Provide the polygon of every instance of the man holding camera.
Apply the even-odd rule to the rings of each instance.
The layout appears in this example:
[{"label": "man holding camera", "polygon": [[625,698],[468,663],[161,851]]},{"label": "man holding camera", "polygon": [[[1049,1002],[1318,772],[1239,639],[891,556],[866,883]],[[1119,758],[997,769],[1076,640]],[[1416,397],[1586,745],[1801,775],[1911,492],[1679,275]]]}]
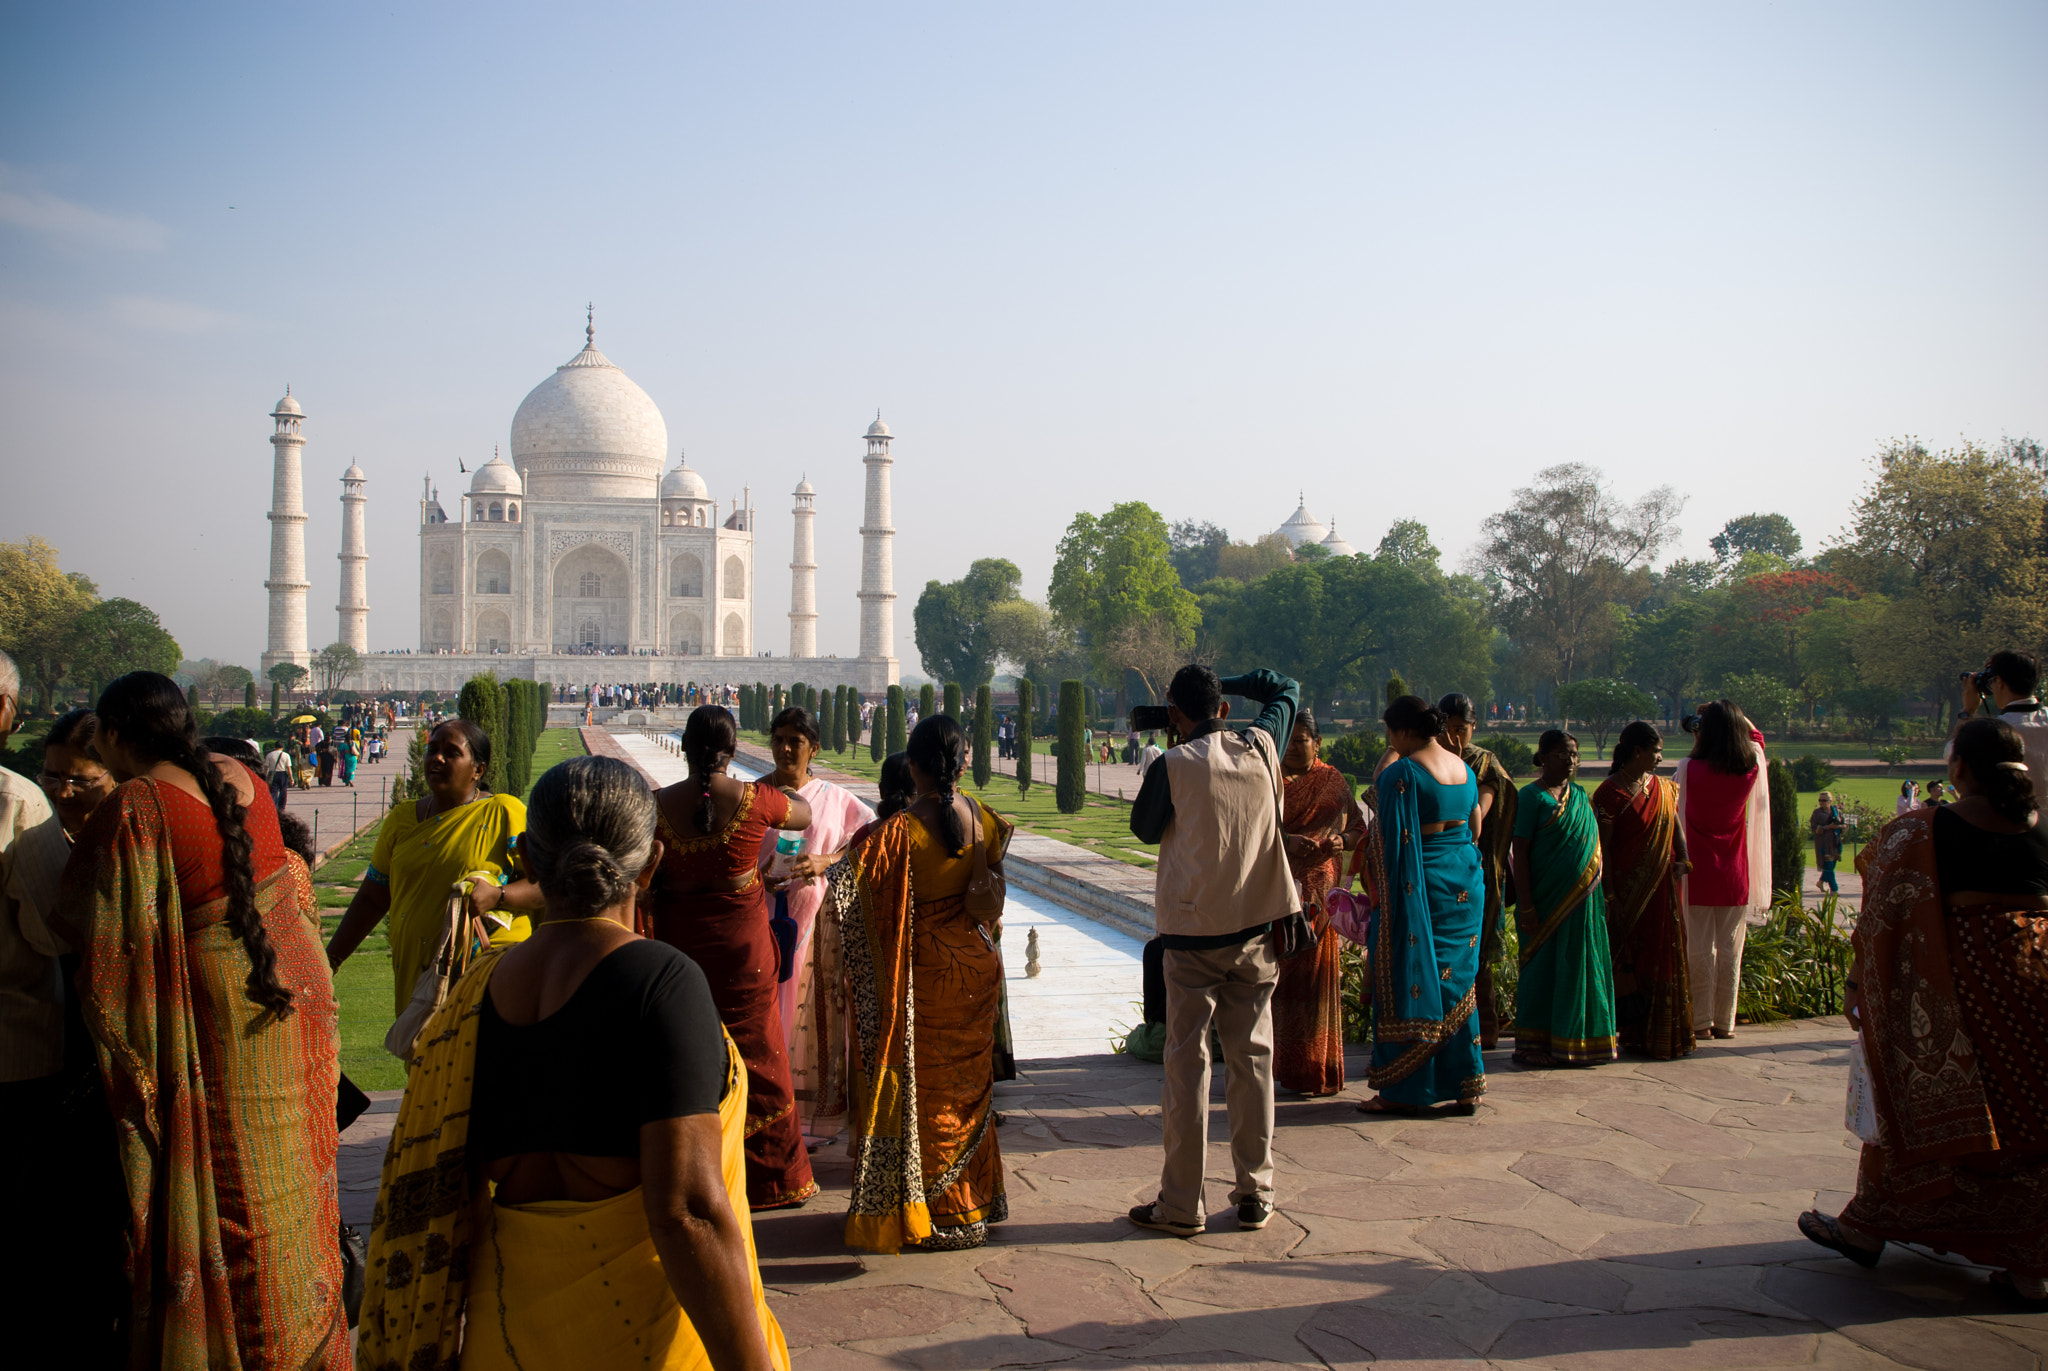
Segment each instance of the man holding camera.
[{"label": "man holding camera", "polygon": [[[1155,924],[1162,947],[1167,1010],[1162,1112],[1165,1158],[1158,1200],[1129,1211],[1133,1223],[1188,1238],[1203,1231],[1211,1024],[1217,1029],[1227,1070],[1226,1096],[1239,1228],[1262,1229],[1272,1216],[1274,1095],[1271,1003],[1279,962],[1268,935],[1274,922],[1300,912],[1299,897],[1287,864],[1280,825],[1281,758],[1292,736],[1299,701],[1296,682],[1265,669],[1221,681],[1208,667],[1183,666],[1169,685],[1166,719],[1174,745],[1146,769],[1129,825],[1140,841],[1160,844],[1155,893]],[[1229,729],[1226,693],[1247,697],[1261,708],[1249,729]]]},{"label": "man holding camera", "polygon": [[1987,698],[1993,706],[1989,712],[2019,731],[2038,808],[2048,814],[2048,712],[2037,697],[2040,669],[2036,657],[2008,649],[1992,653],[1982,670],[1962,673],[1963,716],[1975,715]]}]

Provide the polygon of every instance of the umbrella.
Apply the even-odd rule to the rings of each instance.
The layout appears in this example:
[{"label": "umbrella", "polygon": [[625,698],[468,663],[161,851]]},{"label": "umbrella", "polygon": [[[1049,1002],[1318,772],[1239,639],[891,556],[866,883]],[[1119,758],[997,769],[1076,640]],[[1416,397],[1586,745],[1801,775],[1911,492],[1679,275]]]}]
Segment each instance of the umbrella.
[{"label": "umbrella", "polygon": [[296,717],[291,721],[294,725],[301,724],[315,723],[318,722],[317,717],[313,715],[307,714]]}]

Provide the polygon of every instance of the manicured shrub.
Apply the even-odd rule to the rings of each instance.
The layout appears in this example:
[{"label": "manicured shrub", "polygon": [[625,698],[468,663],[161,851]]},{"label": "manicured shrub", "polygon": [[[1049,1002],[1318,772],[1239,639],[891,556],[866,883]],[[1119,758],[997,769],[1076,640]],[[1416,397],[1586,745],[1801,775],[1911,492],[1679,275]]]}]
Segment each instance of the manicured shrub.
[{"label": "manicured shrub", "polygon": [[935,711],[935,692],[932,683],[928,682],[920,687],[918,699],[918,713],[920,721],[933,715]]},{"label": "manicured shrub", "polygon": [[957,720],[961,719],[962,689],[958,683],[949,682],[944,686],[943,701],[943,712]]},{"label": "manicured shrub", "polygon": [[[985,684],[977,687],[973,727],[971,761],[973,782],[977,789],[986,789],[992,771],[991,760],[993,737],[993,716],[990,687]],[[949,685],[949,693],[958,689]]]},{"label": "manicured shrub", "polygon": [[1079,813],[1085,805],[1087,757],[1084,742],[1086,688],[1081,680],[1070,679],[1062,682],[1060,692],[1056,795],[1057,808],[1064,813]]},{"label": "manicured shrub", "polygon": [[902,687],[898,685],[890,685],[887,699],[886,736],[887,749],[884,756],[904,751],[907,745],[906,701]]},{"label": "manicured shrub", "polygon": [[1771,761],[1768,765],[1772,874],[1772,889],[1798,898],[1803,888],[1805,827],[1799,808],[1798,789],[1790,767],[1780,761]]},{"label": "manicured shrub", "polygon": [[1802,755],[1791,762],[1791,770],[1795,784],[1800,792],[1820,791],[1831,787],[1836,779],[1836,771],[1832,763],[1825,759],[1810,755]]},{"label": "manicured shrub", "polygon": [[1533,747],[1511,734],[1495,733],[1476,739],[1477,745],[1492,753],[1512,777],[1518,777],[1532,770],[1534,764]]},{"label": "manicured shrub", "polygon": [[1018,684],[1018,705],[1016,763],[1016,774],[1021,794],[1027,794],[1032,783],[1033,719],[1034,685],[1029,678],[1020,678]]}]

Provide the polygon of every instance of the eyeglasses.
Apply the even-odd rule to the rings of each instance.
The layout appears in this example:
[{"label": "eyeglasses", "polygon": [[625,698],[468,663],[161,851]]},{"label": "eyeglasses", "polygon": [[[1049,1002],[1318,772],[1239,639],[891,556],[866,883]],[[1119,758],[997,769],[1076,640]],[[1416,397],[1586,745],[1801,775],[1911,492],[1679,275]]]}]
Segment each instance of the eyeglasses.
[{"label": "eyeglasses", "polygon": [[111,779],[104,773],[88,776],[65,775],[44,770],[38,774],[41,785],[47,790],[65,792],[88,790]]}]

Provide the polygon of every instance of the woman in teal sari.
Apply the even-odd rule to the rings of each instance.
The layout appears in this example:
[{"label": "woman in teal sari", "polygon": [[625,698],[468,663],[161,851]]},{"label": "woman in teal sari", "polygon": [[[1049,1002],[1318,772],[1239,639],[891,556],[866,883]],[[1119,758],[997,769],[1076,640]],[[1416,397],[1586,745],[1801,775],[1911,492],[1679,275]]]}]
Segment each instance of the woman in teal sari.
[{"label": "woman in teal sari", "polygon": [[1412,1115],[1450,1101],[1457,1113],[1472,1114],[1485,1085],[1475,1017],[1475,982],[1485,901],[1484,877],[1474,833],[1479,822],[1477,785],[1467,763],[1440,743],[1445,717],[1417,696],[1393,700],[1383,716],[1391,748],[1399,756],[1377,778],[1376,818],[1367,849],[1373,908],[1369,929],[1373,1052],[1367,1080],[1380,1094],[1358,1106],[1362,1113]]},{"label": "woman in teal sari", "polygon": [[1514,1062],[1525,1067],[1586,1066],[1618,1058],[1613,969],[1601,882],[1601,855],[1596,813],[1573,777],[1578,765],[1577,739],[1554,728],[1542,734],[1535,759],[1541,770],[1539,779],[1520,791],[1512,856],[1519,902],[1520,979],[1516,998]]}]

